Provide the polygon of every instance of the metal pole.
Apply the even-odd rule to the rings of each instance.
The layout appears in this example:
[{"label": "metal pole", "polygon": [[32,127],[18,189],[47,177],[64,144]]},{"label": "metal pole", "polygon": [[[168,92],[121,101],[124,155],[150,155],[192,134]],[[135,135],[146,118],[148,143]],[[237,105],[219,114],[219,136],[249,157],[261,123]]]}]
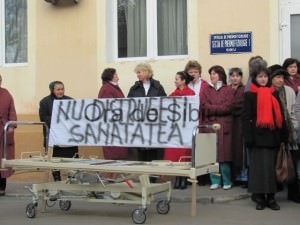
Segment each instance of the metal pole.
[{"label": "metal pole", "polygon": [[[25,121],[8,121],[4,126],[3,130],[3,134],[2,149],[3,150],[2,155],[2,160],[6,160],[6,154],[7,136],[7,131],[9,127],[13,125],[13,126],[22,125],[43,125],[44,129],[45,127],[46,134],[45,153],[47,153],[48,149],[48,138],[49,130],[47,125],[45,122],[41,122]],[[3,168],[3,165],[1,165],[1,168]]]}]

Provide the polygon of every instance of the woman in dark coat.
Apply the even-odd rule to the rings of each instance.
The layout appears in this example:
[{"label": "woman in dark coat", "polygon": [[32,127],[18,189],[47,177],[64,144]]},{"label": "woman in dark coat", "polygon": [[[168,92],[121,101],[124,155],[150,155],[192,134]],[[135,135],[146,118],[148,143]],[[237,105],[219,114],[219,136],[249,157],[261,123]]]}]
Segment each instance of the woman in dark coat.
[{"label": "woman in dark coat", "polygon": [[278,94],[271,85],[269,71],[264,67],[260,67],[251,73],[252,81],[250,85],[249,91],[245,93],[245,97],[244,108],[242,118],[245,144],[248,148],[250,165],[249,166],[249,170],[248,191],[256,196],[256,210],[262,210],[267,206],[273,210],[279,210],[280,208],[275,199],[275,194],[277,190],[275,171],[276,156],[281,142],[281,129],[283,125],[283,119]]},{"label": "woman in dark coat", "polygon": [[[232,116],[231,112],[232,104],[233,91],[231,87],[227,86],[226,78],[226,74],[223,67],[217,65],[210,68],[209,71],[211,81],[203,94],[203,97],[201,102],[202,112],[202,124],[211,124],[218,123],[222,126],[218,133],[218,156],[217,161],[219,162],[221,175],[214,174],[210,174],[211,184],[212,182],[210,189],[214,190],[220,187],[221,183],[221,176],[223,181],[223,189],[227,190],[231,188],[232,184],[231,179],[231,172],[230,163],[232,160]],[[211,132],[211,130],[204,129],[200,132]]]},{"label": "woman in dark coat", "polygon": [[[139,63],[135,68],[135,72],[137,75],[138,81],[136,81],[134,85],[130,88],[128,95],[128,97],[153,97],[166,96],[165,90],[164,89],[160,82],[154,79],[153,78],[153,71],[150,64],[146,63]],[[149,161],[161,159],[163,158],[163,149],[153,148],[139,148],[137,149],[138,159],[140,161]]]},{"label": "woman in dark coat", "polygon": [[[17,119],[16,111],[15,109],[14,100],[12,96],[7,89],[1,87],[2,81],[2,77],[0,74],[0,164],[1,166],[2,153],[3,149],[2,148],[3,142],[2,144],[3,138],[3,129],[7,121],[16,121]],[[15,153],[14,132],[14,126],[10,126],[7,131],[6,159],[14,159],[15,157]],[[0,196],[5,195],[6,184],[6,180],[11,174],[12,176],[12,170],[7,170],[9,171],[0,171]]]},{"label": "woman in dark coat", "polygon": [[234,91],[233,95],[232,114],[233,118],[232,127],[232,171],[233,177],[236,181],[243,182],[247,181],[247,177],[244,176],[245,172],[242,170],[246,168],[246,154],[244,151],[243,139],[242,128],[242,119],[241,117],[243,109],[244,103],[244,91],[245,87],[242,82],[243,73],[240,68],[231,68],[229,72],[230,86]]},{"label": "woman in dark coat", "polygon": [[[55,99],[61,100],[66,99],[73,99],[70,97],[65,95],[64,92],[65,92],[64,85],[61,81],[54,81],[49,84],[50,94],[42,99],[40,102],[39,113],[40,121],[45,122],[47,125],[49,129],[51,125],[51,119],[52,113],[53,103]],[[53,157],[61,157],[68,158],[77,157],[78,151],[78,146],[62,147],[54,145],[53,148]],[[52,172],[54,180],[57,181],[61,180],[60,173],[59,171],[54,171]],[[44,129],[44,145],[46,145],[46,134]]]},{"label": "woman in dark coat", "polygon": [[[187,86],[189,82],[193,80],[193,77],[183,71],[179,72],[177,72],[175,78],[175,82],[176,90],[171,93],[170,96],[191,96],[195,95],[195,92]],[[191,149],[189,148],[166,148],[165,151],[164,158],[165,160],[169,160],[174,162],[178,162],[182,156],[191,156]],[[174,185],[174,189],[178,189],[178,188],[182,189],[186,189],[187,185],[187,179],[184,177],[176,177],[176,180]],[[184,159],[180,160],[183,161],[187,161]]]},{"label": "woman in dark coat", "polygon": [[[98,98],[124,98],[124,95],[122,91],[118,85],[118,82],[119,78],[115,68],[106,68],[103,72],[101,77],[103,84],[99,91],[98,96]],[[128,149],[124,147],[112,146],[104,146],[103,149],[104,158],[106,159],[115,160],[124,160],[128,158]]]}]

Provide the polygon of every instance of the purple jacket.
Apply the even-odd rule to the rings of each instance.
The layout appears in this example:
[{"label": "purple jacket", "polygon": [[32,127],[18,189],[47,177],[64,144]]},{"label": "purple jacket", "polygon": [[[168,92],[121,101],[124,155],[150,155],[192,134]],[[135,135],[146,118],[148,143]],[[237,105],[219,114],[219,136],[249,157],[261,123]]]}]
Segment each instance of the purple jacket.
[{"label": "purple jacket", "polygon": [[[232,87],[224,85],[218,90],[209,85],[205,90],[202,97],[201,101],[201,105],[202,119],[201,124],[211,124],[218,123],[222,126],[218,132],[218,162],[228,162],[232,160],[232,149],[231,151],[232,143],[232,112],[233,92]],[[213,132],[210,130],[206,129],[202,129],[201,132]]]},{"label": "purple jacket", "polygon": [[[109,82],[104,82],[104,83],[99,91],[98,96],[98,98],[124,98],[124,95],[122,91],[119,86],[113,84]],[[119,160],[123,160],[128,158],[128,149],[124,147],[112,146],[113,147],[105,146],[103,148],[104,159]]]}]

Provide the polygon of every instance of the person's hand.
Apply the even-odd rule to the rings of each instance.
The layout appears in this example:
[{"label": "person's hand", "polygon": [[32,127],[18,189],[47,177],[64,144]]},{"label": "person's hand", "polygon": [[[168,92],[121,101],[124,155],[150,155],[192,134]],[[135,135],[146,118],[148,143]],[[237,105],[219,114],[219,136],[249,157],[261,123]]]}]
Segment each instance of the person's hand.
[{"label": "person's hand", "polygon": [[298,86],[298,91],[300,91],[300,86]]},{"label": "person's hand", "polygon": [[14,127],[9,127],[8,129],[8,133],[13,133],[14,129]]}]

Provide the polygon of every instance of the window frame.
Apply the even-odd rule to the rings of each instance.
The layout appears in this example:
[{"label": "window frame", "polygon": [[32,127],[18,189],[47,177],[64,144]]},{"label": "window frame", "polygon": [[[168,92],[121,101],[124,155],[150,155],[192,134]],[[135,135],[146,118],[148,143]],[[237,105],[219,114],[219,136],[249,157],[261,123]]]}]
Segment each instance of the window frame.
[{"label": "window frame", "polygon": [[[0,0],[0,22],[1,20],[0,27],[0,42],[1,40],[0,47],[0,66],[3,67],[19,67],[28,65],[28,50],[29,52],[28,45],[28,38],[27,39],[27,62],[17,63],[6,63],[5,60],[5,54],[6,56],[5,47],[5,3],[4,1],[6,0]],[[26,0],[27,2],[27,25],[28,23],[28,1]],[[27,32],[27,38],[28,36],[28,34]],[[26,31],[28,32],[28,30]]]},{"label": "window frame", "polygon": [[[120,62],[135,61],[151,60],[172,59],[184,59],[188,58],[189,54],[189,47],[187,50],[187,54],[179,55],[175,55],[159,56],[157,46],[158,48],[157,33],[157,0],[146,0],[147,26],[147,56],[143,57],[121,57],[123,58],[118,57],[118,23],[117,16],[118,18],[117,0],[107,0],[107,16],[108,20],[107,27],[108,27],[107,32],[107,46],[111,46],[107,50],[108,54],[108,58],[114,61]],[[189,38],[187,38],[187,44],[189,44]],[[186,0],[187,7],[188,9],[188,1]],[[188,23],[188,17],[187,15],[187,25]],[[188,31],[188,25],[187,27],[187,33]]]}]

